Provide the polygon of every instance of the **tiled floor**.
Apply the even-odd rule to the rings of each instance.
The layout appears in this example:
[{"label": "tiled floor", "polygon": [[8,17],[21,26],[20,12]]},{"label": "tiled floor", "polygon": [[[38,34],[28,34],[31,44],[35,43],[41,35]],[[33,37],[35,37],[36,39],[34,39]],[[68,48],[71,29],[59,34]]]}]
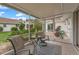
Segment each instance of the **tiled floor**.
[{"label": "tiled floor", "polygon": [[69,39],[63,39],[57,38],[54,36],[54,32],[49,32],[45,34],[49,35],[50,39],[49,43],[50,41],[50,43],[62,46],[62,55],[77,55],[77,51],[78,52],[75,47],[71,44]]},{"label": "tiled floor", "polygon": [[[45,51],[46,54],[43,54],[43,55],[78,55],[77,52],[75,48],[72,44],[62,43],[61,42],[56,42],[56,41],[46,41],[47,43],[50,43],[51,45],[48,45],[49,47],[51,46],[51,48],[43,48],[43,49],[41,49],[44,52]],[[26,49],[29,49],[30,47],[31,49],[34,50],[32,49],[32,46],[26,46]],[[13,53],[8,53],[9,55]],[[40,51],[40,49],[37,50]],[[60,46],[61,48],[59,48]],[[50,52],[51,50],[52,52]],[[40,55],[39,53],[38,55]],[[60,50],[61,49],[61,50]],[[49,51],[49,52],[48,52]],[[50,52],[50,53],[49,52]]]},{"label": "tiled floor", "polygon": [[75,48],[72,44],[62,43],[54,41],[49,41],[49,43],[59,45],[62,47],[62,55],[77,55],[77,52]]}]

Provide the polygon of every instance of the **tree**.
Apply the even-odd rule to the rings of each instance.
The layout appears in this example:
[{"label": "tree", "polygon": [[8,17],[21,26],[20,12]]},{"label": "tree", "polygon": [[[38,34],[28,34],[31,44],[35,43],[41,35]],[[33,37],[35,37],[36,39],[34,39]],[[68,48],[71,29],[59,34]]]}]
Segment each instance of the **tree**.
[{"label": "tree", "polygon": [[19,29],[21,30],[25,29],[25,24],[21,22],[19,24]]},{"label": "tree", "polygon": [[35,28],[37,32],[42,30],[42,23],[38,20],[34,20],[34,28]]},{"label": "tree", "polygon": [[0,26],[0,32],[4,31],[3,30],[3,27]]}]

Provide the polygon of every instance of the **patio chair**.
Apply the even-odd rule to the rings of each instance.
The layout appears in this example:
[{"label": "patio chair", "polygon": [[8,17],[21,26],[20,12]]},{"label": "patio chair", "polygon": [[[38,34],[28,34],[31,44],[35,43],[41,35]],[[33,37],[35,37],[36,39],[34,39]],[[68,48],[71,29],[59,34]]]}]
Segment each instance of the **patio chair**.
[{"label": "patio chair", "polygon": [[11,43],[13,47],[14,51],[14,54],[17,55],[24,55],[24,54],[28,55],[29,54],[30,56],[31,52],[30,54],[30,49],[25,49],[24,46],[25,48],[24,43],[24,42],[23,38],[18,35],[17,35],[15,36],[14,36],[8,39]]},{"label": "patio chair", "polygon": [[42,48],[38,45],[37,40],[32,40],[32,44],[34,47],[33,51],[33,55],[39,55],[36,53],[40,53],[39,49]]},{"label": "patio chair", "polygon": [[43,41],[49,40],[49,36],[47,34],[46,36],[44,32],[39,32],[37,33],[36,34],[36,35],[37,40],[40,36],[40,39],[45,40]]}]

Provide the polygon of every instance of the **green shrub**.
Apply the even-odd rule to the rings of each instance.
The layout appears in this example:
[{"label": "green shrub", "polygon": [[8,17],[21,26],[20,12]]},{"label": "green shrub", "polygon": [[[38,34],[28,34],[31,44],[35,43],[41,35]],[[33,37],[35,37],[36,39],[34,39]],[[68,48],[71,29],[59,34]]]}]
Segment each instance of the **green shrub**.
[{"label": "green shrub", "polygon": [[19,30],[15,27],[13,27],[12,26],[11,31],[17,31]]},{"label": "green shrub", "polygon": [[19,30],[19,33],[22,34],[28,33],[28,30],[22,29],[24,30]]},{"label": "green shrub", "polygon": [[35,32],[35,28],[33,28],[29,31],[33,33]]},{"label": "green shrub", "polygon": [[30,32],[28,31],[30,30],[25,30],[26,33]]},{"label": "green shrub", "polygon": [[22,30],[23,33],[28,33],[28,30],[24,30],[26,29]]},{"label": "green shrub", "polygon": [[21,30],[25,29],[25,24],[21,22],[20,24],[19,22],[19,29]]},{"label": "green shrub", "polygon": [[16,27],[19,27],[19,24],[16,24]]},{"label": "green shrub", "polygon": [[19,31],[13,31],[12,30],[11,35],[18,35],[19,33]]},{"label": "green shrub", "polygon": [[38,21],[40,20],[35,20],[34,22],[34,26],[37,32],[42,30],[42,22]]},{"label": "green shrub", "polygon": [[11,35],[16,35],[28,33],[27,30],[19,30],[17,31],[13,31],[12,30]]},{"label": "green shrub", "polygon": [[11,35],[18,35],[19,33],[18,29],[16,27],[12,27],[11,30]]},{"label": "green shrub", "polygon": [[0,32],[4,31],[3,30],[3,27],[0,26]]}]

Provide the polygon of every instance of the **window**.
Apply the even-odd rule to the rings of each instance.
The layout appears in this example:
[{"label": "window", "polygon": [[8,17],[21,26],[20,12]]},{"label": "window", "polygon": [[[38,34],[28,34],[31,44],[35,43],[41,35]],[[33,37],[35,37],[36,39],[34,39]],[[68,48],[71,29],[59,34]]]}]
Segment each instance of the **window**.
[{"label": "window", "polygon": [[6,24],[3,24],[3,27],[6,27]]},{"label": "window", "polygon": [[48,31],[53,31],[53,24],[48,24]]}]

